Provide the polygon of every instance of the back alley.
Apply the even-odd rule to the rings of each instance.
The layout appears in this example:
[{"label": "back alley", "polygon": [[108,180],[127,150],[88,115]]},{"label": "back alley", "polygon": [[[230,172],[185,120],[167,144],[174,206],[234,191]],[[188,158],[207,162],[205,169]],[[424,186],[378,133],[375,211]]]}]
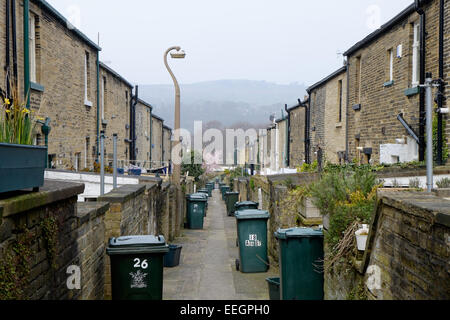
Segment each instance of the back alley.
[{"label": "back alley", "polygon": [[179,267],[164,269],[164,299],[171,300],[269,300],[266,278],[279,276],[278,270],[271,266],[268,273],[244,274],[235,270],[235,261],[239,256],[239,250],[236,246],[236,218],[227,216],[225,205],[221,199],[220,190],[214,189],[212,198],[209,198],[209,206],[203,230],[184,230],[184,235],[173,242],[183,246]]}]

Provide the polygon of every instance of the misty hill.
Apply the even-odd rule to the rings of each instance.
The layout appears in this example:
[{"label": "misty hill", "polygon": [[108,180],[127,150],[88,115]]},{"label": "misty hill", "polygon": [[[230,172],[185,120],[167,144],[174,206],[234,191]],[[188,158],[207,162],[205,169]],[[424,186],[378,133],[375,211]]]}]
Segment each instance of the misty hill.
[{"label": "misty hill", "polygon": [[[238,80],[221,80],[181,85],[181,126],[192,131],[194,121],[201,121],[205,123],[211,121],[219,121],[225,126],[230,126],[238,122],[247,122],[257,125],[268,123],[271,114],[276,113],[277,118],[281,116],[281,111],[286,103],[290,106],[296,103],[299,98],[303,98],[306,93],[304,85],[296,83],[288,85],[281,85],[264,81]],[[174,85],[140,85],[139,90],[140,98],[152,104],[157,115],[165,119],[166,124],[173,127],[174,109]]]}]

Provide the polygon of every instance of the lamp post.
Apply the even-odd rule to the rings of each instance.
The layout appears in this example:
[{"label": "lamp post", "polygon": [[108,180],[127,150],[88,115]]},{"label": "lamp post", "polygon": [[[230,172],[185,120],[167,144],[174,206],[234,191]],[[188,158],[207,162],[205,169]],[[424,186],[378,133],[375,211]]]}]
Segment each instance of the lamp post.
[{"label": "lamp post", "polygon": [[[164,55],[164,59],[165,65],[167,69],[173,80],[175,88],[175,110],[174,133],[174,141],[175,139],[174,147],[175,149],[179,145],[180,141],[180,88],[176,78],[173,73],[168,64],[167,58],[169,53],[174,50],[176,50],[176,53],[172,53],[171,56],[174,59],[185,59],[185,54],[178,45],[170,48],[166,51]],[[180,164],[177,158],[173,166],[172,181],[178,189],[180,187],[181,167],[181,162]]]}]

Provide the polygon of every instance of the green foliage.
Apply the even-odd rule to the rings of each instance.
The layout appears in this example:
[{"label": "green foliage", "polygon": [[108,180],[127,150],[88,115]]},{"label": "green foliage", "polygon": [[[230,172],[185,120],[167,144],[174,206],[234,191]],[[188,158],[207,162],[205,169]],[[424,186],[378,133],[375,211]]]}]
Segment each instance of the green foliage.
[{"label": "green foliage", "polygon": [[49,216],[41,222],[42,233],[46,248],[48,261],[53,269],[58,268],[56,260],[57,256],[58,236],[58,232],[59,228],[55,217]]},{"label": "green foliage", "polygon": [[436,182],[437,186],[441,189],[446,188],[450,188],[450,179],[448,178],[444,178]]},{"label": "green foliage", "polygon": [[287,187],[290,190],[294,189],[295,187],[292,177],[291,179],[290,177],[288,178],[283,181],[283,185]]},{"label": "green foliage", "polygon": [[23,234],[17,236],[17,240],[9,247],[3,251],[3,255],[0,260],[0,300],[21,300],[26,299],[24,292],[29,283],[29,278],[31,271],[30,265],[31,266],[34,254],[31,248],[33,241],[33,235],[30,231],[26,230]]},{"label": "green foliage", "polygon": [[0,143],[5,143],[27,145],[33,145],[33,131],[36,124],[33,118],[33,114],[27,107],[25,101],[21,101],[19,92],[14,84],[11,82],[11,97],[5,98],[1,103],[2,107],[0,107]]},{"label": "green foliage", "polygon": [[301,173],[305,173],[308,172],[312,173],[317,172],[318,168],[318,161],[316,160],[311,164],[304,163],[300,168],[297,168],[297,171]]},{"label": "green foliage", "polygon": [[255,183],[254,179],[252,178],[251,177],[249,184],[250,187],[252,191],[255,191],[256,186]]},{"label": "green foliage", "polygon": [[329,215],[330,221],[330,226],[325,239],[332,249],[335,247],[343,237],[344,233],[355,221],[366,224],[370,223],[374,211],[375,203],[376,189],[380,186],[372,167],[368,166],[357,167],[353,165],[340,167],[338,166],[327,166],[324,171],[320,180],[309,187],[310,191],[313,198],[313,202],[319,209],[322,215]]},{"label": "green foliage", "polygon": [[287,196],[280,200],[281,201],[275,205],[279,206],[279,207],[282,214],[280,218],[280,221],[283,227],[293,227],[288,224],[294,220],[298,221],[299,215],[299,206],[301,206],[304,199],[310,196],[310,193],[308,187],[302,186],[298,186],[296,187],[292,186],[289,190]]},{"label": "green foliage", "polygon": [[226,176],[230,179],[230,182],[239,177],[248,177],[249,175],[247,171],[242,169],[241,167],[237,167],[231,170],[226,169],[224,172]]},{"label": "green foliage", "polygon": [[420,179],[418,178],[414,178],[409,180],[409,187],[411,188],[420,189],[421,185]]},{"label": "green foliage", "polygon": [[364,280],[360,280],[357,286],[355,287],[349,292],[347,296],[347,300],[368,300],[367,292],[365,288],[365,285],[363,281]]},{"label": "green foliage", "polygon": [[195,178],[195,182],[199,182],[200,180],[200,176],[202,176],[205,172],[205,171],[202,166],[202,164],[195,164],[195,159],[197,159],[201,158],[201,155],[200,155],[194,151],[191,151],[190,163],[183,163],[181,169],[182,175],[185,175],[188,171],[190,176]]}]

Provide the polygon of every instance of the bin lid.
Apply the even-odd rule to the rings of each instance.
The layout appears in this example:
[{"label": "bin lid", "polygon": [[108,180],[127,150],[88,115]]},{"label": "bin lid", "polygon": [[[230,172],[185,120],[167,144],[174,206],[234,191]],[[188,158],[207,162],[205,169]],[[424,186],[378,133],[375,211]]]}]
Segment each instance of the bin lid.
[{"label": "bin lid", "polygon": [[139,235],[137,236],[124,236],[110,239],[108,247],[106,251],[108,255],[121,254],[129,254],[152,253],[164,253],[169,251],[169,247],[166,243],[164,236],[145,235]]},{"label": "bin lid", "polygon": [[276,238],[280,239],[297,238],[318,237],[323,237],[323,231],[322,229],[302,228],[292,228],[288,229],[278,229],[278,231],[274,234]]},{"label": "bin lid", "polygon": [[227,195],[239,195],[239,192],[228,192],[224,193]]},{"label": "bin lid", "polygon": [[259,204],[259,203],[251,201],[242,201],[244,202],[239,202],[235,204],[235,208],[237,209],[241,207],[250,206],[258,206]]},{"label": "bin lid", "polygon": [[236,219],[240,220],[249,219],[269,219],[270,217],[270,215],[268,211],[259,210],[253,209],[249,210],[246,210],[236,211],[235,214]]},{"label": "bin lid", "polygon": [[188,199],[192,201],[198,201],[203,202],[207,201],[207,197],[205,193],[194,193],[196,194],[191,194],[187,196]]}]

